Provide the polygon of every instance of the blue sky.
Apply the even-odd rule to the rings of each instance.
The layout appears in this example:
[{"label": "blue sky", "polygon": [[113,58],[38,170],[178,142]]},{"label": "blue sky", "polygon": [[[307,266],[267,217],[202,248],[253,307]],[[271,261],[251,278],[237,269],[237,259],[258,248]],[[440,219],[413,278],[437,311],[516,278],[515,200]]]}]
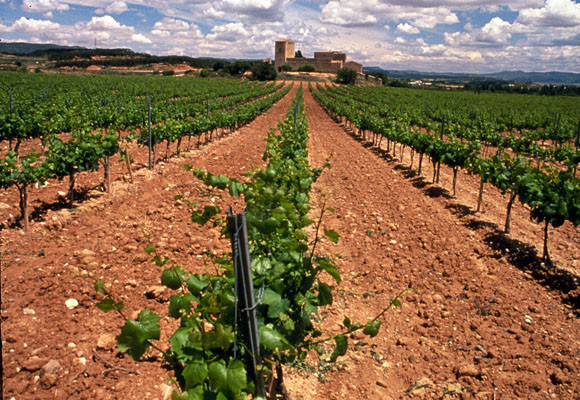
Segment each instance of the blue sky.
[{"label": "blue sky", "polygon": [[376,65],[389,69],[410,69],[426,71],[483,73],[507,70],[580,72],[580,3],[574,0],[389,0],[151,0],[84,0],[0,0],[0,40],[4,42],[21,41],[94,47],[95,40],[100,48],[124,47],[159,55],[173,54],[195,56],[258,58],[273,57],[274,41],[283,38],[293,38],[306,57],[319,50],[342,50],[352,59],[368,66]]}]

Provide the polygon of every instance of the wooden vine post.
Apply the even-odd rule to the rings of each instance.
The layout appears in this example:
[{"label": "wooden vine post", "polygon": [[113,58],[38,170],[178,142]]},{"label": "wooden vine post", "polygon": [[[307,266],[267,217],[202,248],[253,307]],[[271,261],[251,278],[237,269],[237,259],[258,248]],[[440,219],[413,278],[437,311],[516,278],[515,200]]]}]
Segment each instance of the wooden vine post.
[{"label": "wooden vine post", "polygon": [[148,148],[149,146],[148,155],[148,166],[151,171],[153,167],[152,150],[152,136],[151,123],[152,119],[151,102],[151,98],[147,96],[148,110]]},{"label": "wooden vine post", "polygon": [[[258,324],[256,309],[259,304],[255,304],[254,286],[251,265],[247,226],[245,213],[239,214],[233,214],[231,206],[228,210],[227,224],[230,235],[232,248],[232,255],[234,263],[235,287],[235,325],[240,319],[242,328],[242,336],[246,346],[251,351],[251,364],[247,368],[254,380],[256,385],[256,395],[260,396],[264,396],[264,382],[262,374],[259,371],[258,367],[262,362],[260,352],[260,346]],[[234,343],[234,359],[237,355],[237,339]],[[238,313],[242,314],[240,317]]]},{"label": "wooden vine post", "polygon": [[[442,116],[441,125],[440,136],[440,140],[443,141],[444,130],[445,122],[445,113],[443,113]],[[439,160],[437,164],[436,178],[436,182],[438,185],[440,178],[440,174],[441,160]]]},{"label": "wooden vine post", "polygon": [[[9,114],[12,114],[13,112],[13,94],[12,89],[9,89]],[[9,148],[11,152],[12,150],[12,143],[13,139],[12,134],[10,134],[9,141]]]},{"label": "wooden vine post", "polygon": [[26,183],[22,183],[22,185],[20,189],[20,206],[22,211],[23,223],[23,228],[25,232],[28,232],[29,228],[29,221],[28,198],[28,184]]},{"label": "wooden vine post", "polygon": [[[578,122],[578,126],[576,135],[575,146],[575,151],[577,155],[579,150],[580,144],[580,119]],[[576,176],[577,167],[577,163],[574,167],[573,172],[574,176]]]}]

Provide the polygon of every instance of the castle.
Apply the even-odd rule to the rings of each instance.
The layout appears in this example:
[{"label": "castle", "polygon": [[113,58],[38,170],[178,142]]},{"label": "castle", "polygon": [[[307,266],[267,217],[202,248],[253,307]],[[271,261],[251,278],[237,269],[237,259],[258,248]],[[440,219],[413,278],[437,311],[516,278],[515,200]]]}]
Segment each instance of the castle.
[{"label": "castle", "polygon": [[284,40],[277,40],[275,43],[275,67],[278,72],[282,72],[282,66],[286,64],[290,66],[293,70],[297,70],[300,66],[311,65],[314,67],[316,72],[335,73],[342,68],[348,68],[362,74],[362,64],[352,61],[346,62],[347,55],[338,51],[314,52],[314,58],[295,57],[295,41],[286,39]]}]

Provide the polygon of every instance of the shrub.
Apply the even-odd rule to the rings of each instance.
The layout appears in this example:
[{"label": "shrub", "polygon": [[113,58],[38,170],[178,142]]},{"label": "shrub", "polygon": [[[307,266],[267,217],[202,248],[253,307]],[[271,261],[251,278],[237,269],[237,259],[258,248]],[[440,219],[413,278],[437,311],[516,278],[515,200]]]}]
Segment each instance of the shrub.
[{"label": "shrub", "polygon": [[300,72],[315,72],[315,68],[314,66],[310,64],[306,64],[306,65],[299,66],[297,70]]},{"label": "shrub", "polygon": [[347,68],[343,68],[337,71],[337,83],[346,84],[354,84],[356,81],[357,76],[357,72],[351,69]]},{"label": "shrub", "polygon": [[172,70],[164,70],[163,72],[162,70],[162,75],[165,76],[172,76],[176,73]]},{"label": "shrub", "polygon": [[274,65],[269,63],[261,62],[262,63],[257,63],[252,67],[251,71],[254,79],[261,81],[274,80],[276,79],[277,75]]},{"label": "shrub", "polygon": [[217,72],[218,71],[222,70],[226,67],[226,63],[222,60],[217,60],[219,61],[214,62],[212,66],[213,71]]}]

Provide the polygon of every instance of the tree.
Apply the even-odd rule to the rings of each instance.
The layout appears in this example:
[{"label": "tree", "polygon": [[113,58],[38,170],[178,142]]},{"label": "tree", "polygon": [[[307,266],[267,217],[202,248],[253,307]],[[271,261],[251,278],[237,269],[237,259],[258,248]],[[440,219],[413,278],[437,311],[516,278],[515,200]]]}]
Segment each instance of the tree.
[{"label": "tree", "polygon": [[251,70],[253,63],[249,61],[235,61],[235,62],[227,64],[225,68],[232,76],[240,75],[246,71]]},{"label": "tree", "polygon": [[299,66],[297,70],[300,72],[315,72],[315,67],[311,64],[306,64],[306,65]]},{"label": "tree", "polygon": [[295,53],[295,58],[303,58],[303,56],[301,50],[297,50]]},{"label": "tree", "polygon": [[262,63],[257,63],[252,67],[251,71],[253,75],[254,79],[262,81],[271,80],[275,80],[277,75],[274,65],[269,63],[261,62]]},{"label": "tree", "polygon": [[382,84],[382,85],[386,85],[388,81],[388,77],[387,74],[378,72],[380,73],[376,73],[370,74],[381,80]]},{"label": "tree", "polygon": [[347,68],[342,68],[338,70],[337,75],[337,83],[346,84],[354,84],[356,81],[357,76],[357,72],[351,69]]},{"label": "tree", "polygon": [[28,231],[29,223],[28,200],[28,189],[36,183],[42,181],[46,176],[45,169],[37,164],[40,155],[35,153],[31,153],[23,157],[19,158],[15,152],[9,150],[4,159],[0,159],[0,188],[5,189],[11,186],[16,186],[19,192],[19,202],[23,224],[24,231]]},{"label": "tree", "polygon": [[288,64],[284,64],[281,66],[281,70],[284,72],[292,71],[292,66]]},{"label": "tree", "polygon": [[219,60],[215,62],[214,62],[212,66],[213,71],[217,72],[218,71],[222,70],[225,68],[226,64],[223,60]]}]

